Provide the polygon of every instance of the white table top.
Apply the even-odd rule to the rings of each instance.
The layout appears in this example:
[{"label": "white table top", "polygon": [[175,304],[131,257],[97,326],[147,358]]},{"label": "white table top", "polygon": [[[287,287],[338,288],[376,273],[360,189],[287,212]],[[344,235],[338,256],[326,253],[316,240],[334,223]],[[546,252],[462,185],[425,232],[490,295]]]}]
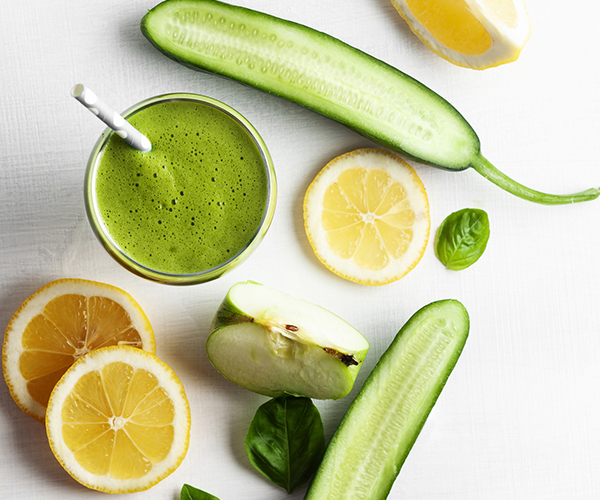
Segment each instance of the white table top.
[{"label": "white table top", "polygon": [[[463,272],[448,272],[435,258],[432,237],[423,260],[406,278],[381,288],[356,285],[333,275],[316,260],[305,235],[301,210],[303,194],[316,173],[334,156],[372,143],[336,123],[286,101],[210,74],[191,71],[158,53],[139,32],[139,20],[157,0],[77,2],[70,0],[4,2],[0,25],[0,201],[0,326],[2,331],[23,300],[50,280],[68,277],[92,279],[113,284],[131,293],[146,311],[157,335],[157,354],[179,374],[191,401],[193,422],[190,451],[180,468],[157,486],[129,498],[175,499],[186,481],[223,499],[303,499],[305,487],[290,495],[265,480],[248,464],[244,449],[245,432],[257,407],[268,399],[228,383],[209,365],[204,346],[212,316],[231,284],[251,278],[326,307],[357,327],[371,341],[371,350],[351,395],[339,401],[318,402],[328,439],[365,378],[402,324],[419,308],[437,299],[456,298],[463,302],[471,315],[471,334],[464,351],[389,495],[390,499],[435,500],[583,500],[600,498],[600,361],[600,261],[598,257],[600,200],[571,206],[548,207],[525,202],[500,190],[473,171],[451,173],[416,164],[431,203],[432,235],[447,214],[465,207],[483,208],[490,216],[492,235],[483,258]],[[151,95],[180,91],[200,93],[222,100],[240,111],[257,127],[270,149],[278,174],[279,196],[274,223],[260,247],[238,270],[210,284],[179,288],[150,283],[120,268],[104,251],[87,224],[81,189],[87,156],[104,126],[68,95],[72,85],[84,82],[120,111]],[[600,185],[597,152],[600,123],[596,19],[580,3],[567,12],[559,0],[528,0],[533,33],[518,62],[481,72],[456,67],[434,55],[410,31],[388,0],[305,1],[235,0],[241,4],[314,27],[335,36],[399,68],[431,87],[455,105],[478,132],[484,154],[501,170],[526,185],[550,192],[569,193]],[[88,499],[102,495],[79,485],[66,474],[50,452],[43,426],[21,413],[2,382],[0,389],[0,497],[8,499]]]}]

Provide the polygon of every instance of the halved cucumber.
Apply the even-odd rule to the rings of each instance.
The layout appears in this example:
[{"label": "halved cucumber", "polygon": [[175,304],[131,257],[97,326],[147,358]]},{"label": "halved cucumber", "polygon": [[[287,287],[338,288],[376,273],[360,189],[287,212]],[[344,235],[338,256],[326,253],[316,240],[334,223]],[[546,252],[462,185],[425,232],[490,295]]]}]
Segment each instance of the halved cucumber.
[{"label": "halved cucumber", "polygon": [[325,456],[304,500],[380,500],[386,498],[391,487],[428,416],[456,363],[468,336],[469,318],[465,307],[457,300],[442,300],[425,306],[412,316],[400,331],[368,378],[345,415],[327,448]]},{"label": "halved cucumber", "polygon": [[502,188],[522,198],[545,204],[571,203],[593,199],[600,195],[600,190],[592,189],[572,195],[550,195],[527,188],[502,174],[481,155],[479,139],[471,127],[458,111],[439,95],[409,76],[381,61],[328,35],[305,26],[262,13],[212,0],[167,0],[147,12],[141,23],[141,31],[158,49],[170,57],[192,68],[208,70],[283,97],[338,121],[374,141],[413,159],[449,170],[458,171],[471,167]]}]

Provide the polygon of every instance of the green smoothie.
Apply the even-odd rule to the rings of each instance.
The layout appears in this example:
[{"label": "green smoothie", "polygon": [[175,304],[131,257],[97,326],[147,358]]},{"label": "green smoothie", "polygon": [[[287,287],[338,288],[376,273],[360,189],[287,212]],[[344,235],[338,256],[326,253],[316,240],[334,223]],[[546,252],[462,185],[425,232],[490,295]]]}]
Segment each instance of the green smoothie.
[{"label": "green smoothie", "polygon": [[175,274],[197,273],[214,268],[233,258],[245,249],[260,229],[268,205],[269,187],[267,167],[252,137],[229,115],[207,104],[185,100],[160,102],[141,109],[127,119],[152,142],[152,152],[146,153],[138,152],[113,133],[101,151],[95,176],[95,193],[97,210],[105,230],[122,252],[141,265],[164,273]]}]

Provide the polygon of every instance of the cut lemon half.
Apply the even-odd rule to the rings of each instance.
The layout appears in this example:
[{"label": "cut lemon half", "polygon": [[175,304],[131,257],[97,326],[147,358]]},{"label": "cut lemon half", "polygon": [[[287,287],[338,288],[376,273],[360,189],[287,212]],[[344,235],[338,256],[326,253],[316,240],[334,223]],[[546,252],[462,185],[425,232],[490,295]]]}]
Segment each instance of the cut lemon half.
[{"label": "cut lemon half", "polygon": [[457,65],[477,69],[493,67],[516,60],[530,35],[531,27],[526,8],[523,0],[392,0],[393,5],[407,22],[414,33],[434,52],[443,58]]},{"label": "cut lemon half", "polygon": [[3,373],[13,399],[23,411],[43,423],[49,396],[54,386],[73,362],[86,353],[100,347],[112,345],[129,345],[154,353],[155,343],[153,331],[147,317],[134,299],[124,291],[111,285],[86,280],[65,279],[54,281],[43,287],[26,300],[11,318],[5,333],[2,357]]},{"label": "cut lemon half", "polygon": [[112,346],[95,350],[74,363],[58,382],[51,394],[46,415],[46,430],[52,451],[61,464],[72,477],[89,488],[111,493],[126,493],[148,489],[173,472],[182,462],[188,449],[190,426],[190,410],[183,386],[172,370],[154,355],[136,348],[124,346]]},{"label": "cut lemon half", "polygon": [[398,156],[380,149],[361,149],[337,157],[325,166],[308,188],[304,201],[304,222],[309,241],[316,255],[322,263],[337,275],[355,282],[370,285],[383,285],[400,279],[416,266],[425,252],[430,230],[429,204],[425,188],[413,168]]}]

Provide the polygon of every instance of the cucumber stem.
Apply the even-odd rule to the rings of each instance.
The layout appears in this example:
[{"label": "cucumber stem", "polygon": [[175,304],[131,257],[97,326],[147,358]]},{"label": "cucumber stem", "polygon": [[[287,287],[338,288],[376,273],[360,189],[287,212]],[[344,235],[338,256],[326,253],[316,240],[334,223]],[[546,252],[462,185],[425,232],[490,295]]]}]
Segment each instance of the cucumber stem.
[{"label": "cucumber stem", "polygon": [[506,191],[516,196],[529,201],[542,204],[549,205],[569,204],[593,200],[600,196],[600,189],[593,188],[580,192],[567,195],[557,195],[540,192],[526,187],[510,178],[501,172],[484,157],[480,153],[471,164],[474,169],[484,177]]}]

